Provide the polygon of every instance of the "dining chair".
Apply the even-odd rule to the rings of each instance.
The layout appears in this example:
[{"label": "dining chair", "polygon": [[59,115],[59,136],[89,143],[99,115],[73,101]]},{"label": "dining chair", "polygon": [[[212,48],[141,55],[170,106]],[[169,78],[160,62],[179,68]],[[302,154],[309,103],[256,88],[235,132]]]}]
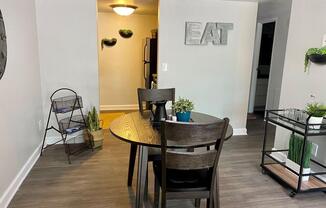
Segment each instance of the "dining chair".
[{"label": "dining chair", "polygon": [[[228,117],[222,120],[209,124],[202,124],[166,121],[162,124],[161,131],[161,140],[162,144],[161,151],[161,161],[154,161],[155,186],[154,193],[154,203],[155,207],[159,207],[159,200],[161,197],[161,208],[166,208],[166,200],[185,199],[195,199],[195,206],[200,208],[200,199],[207,199],[207,208],[219,208],[219,175],[218,164],[221,151],[229,123]],[[172,143],[174,147],[189,149],[191,148],[206,147],[213,141],[215,141],[215,147],[212,151],[205,148],[201,148],[200,151],[184,152],[167,149],[167,142],[170,147]]]},{"label": "dining chair", "polygon": [[[139,110],[142,115],[146,110],[150,110],[153,102],[164,101],[171,101],[173,105],[175,101],[175,88],[161,89],[148,89],[139,88],[137,89],[138,97]],[[134,170],[136,156],[137,150],[137,145],[133,144],[131,144],[130,151],[129,163],[128,178],[128,186],[132,186],[132,182]],[[153,161],[159,159],[160,159],[160,150],[156,148],[149,148],[148,159],[148,161]],[[144,102],[146,102],[146,108],[144,110]]]}]

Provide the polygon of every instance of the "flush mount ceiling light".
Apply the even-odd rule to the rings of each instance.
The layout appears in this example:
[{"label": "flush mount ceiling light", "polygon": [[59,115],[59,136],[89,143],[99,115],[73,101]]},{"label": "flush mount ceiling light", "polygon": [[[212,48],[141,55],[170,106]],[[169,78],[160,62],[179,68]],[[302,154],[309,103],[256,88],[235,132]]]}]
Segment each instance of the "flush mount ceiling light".
[{"label": "flush mount ceiling light", "polygon": [[116,14],[117,13],[119,15],[124,16],[128,16],[132,14],[137,8],[137,7],[132,5],[118,4],[112,4],[114,5],[110,5]]}]

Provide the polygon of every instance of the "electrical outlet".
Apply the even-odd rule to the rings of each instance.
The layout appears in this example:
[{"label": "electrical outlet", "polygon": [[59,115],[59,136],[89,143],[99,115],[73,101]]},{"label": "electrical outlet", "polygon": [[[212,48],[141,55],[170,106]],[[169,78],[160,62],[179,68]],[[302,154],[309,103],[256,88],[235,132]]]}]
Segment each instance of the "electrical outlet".
[{"label": "electrical outlet", "polygon": [[167,63],[163,63],[161,64],[162,70],[163,71],[165,72],[168,71],[168,64]]},{"label": "electrical outlet", "polygon": [[317,155],[318,149],[318,145],[314,143],[312,143],[312,154],[315,158]]}]

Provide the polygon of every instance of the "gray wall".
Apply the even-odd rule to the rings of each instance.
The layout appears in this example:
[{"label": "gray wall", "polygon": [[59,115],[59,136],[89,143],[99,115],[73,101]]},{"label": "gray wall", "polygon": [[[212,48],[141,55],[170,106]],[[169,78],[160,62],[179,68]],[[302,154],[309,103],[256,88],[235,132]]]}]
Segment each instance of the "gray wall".
[{"label": "gray wall", "polygon": [[291,12],[292,0],[270,0],[259,4],[258,13],[258,22],[263,22],[270,19],[276,19],[276,24],[274,40],[274,44],[270,72],[270,76],[267,96],[266,109],[276,109],[279,107],[279,103],[281,90],[283,71],[285,57],[286,47],[290,17]]},{"label": "gray wall", "polygon": [[[159,60],[158,83],[160,88],[175,87],[177,96],[181,96],[186,97],[194,101],[196,111],[202,112],[221,117],[225,116],[230,117],[232,126],[243,134],[245,132],[252,62],[257,12],[258,3],[252,2],[234,2],[210,0],[166,0],[160,1],[159,12]],[[212,22],[225,22],[234,23],[234,29],[229,32],[228,46],[214,46],[210,44],[206,46],[194,46],[184,45],[185,29],[185,21]],[[162,71],[161,63],[168,63],[168,71]]]},{"label": "gray wall", "polygon": [[[311,64],[309,73],[304,73],[304,56],[307,49],[313,47],[321,47],[323,35],[326,34],[326,26],[325,21],[320,21],[325,19],[326,1],[322,0],[295,0],[293,2],[289,30],[289,31],[283,77],[280,104],[280,108],[286,108],[293,107],[301,109],[304,109],[307,103],[312,101],[310,95],[315,95],[317,101],[326,103],[326,91],[324,86],[326,79],[326,65],[321,65]],[[275,143],[275,147],[279,148],[283,148],[288,146],[289,133],[282,130],[283,129],[278,129]],[[322,138],[311,138],[311,140],[319,145],[318,160],[326,162],[326,137]]]},{"label": "gray wall", "polygon": [[42,108],[38,49],[34,0],[1,0],[1,9],[4,17],[7,34],[8,50],[8,59],[6,72],[0,82],[0,93],[1,97],[0,106],[0,138],[1,142],[0,149],[0,165],[1,169],[0,186],[0,207],[5,207],[12,194],[11,184],[14,185],[19,180],[16,177],[30,157],[37,149],[41,142],[41,133],[38,128],[38,121],[42,120],[43,113]]},{"label": "gray wall", "polygon": [[98,55],[97,50],[97,15],[96,0],[36,0],[37,24],[39,43],[42,90],[44,118],[47,116],[50,106],[49,99],[51,94],[57,89],[63,87],[72,88],[83,97],[83,101],[86,111],[92,106],[99,107]]}]

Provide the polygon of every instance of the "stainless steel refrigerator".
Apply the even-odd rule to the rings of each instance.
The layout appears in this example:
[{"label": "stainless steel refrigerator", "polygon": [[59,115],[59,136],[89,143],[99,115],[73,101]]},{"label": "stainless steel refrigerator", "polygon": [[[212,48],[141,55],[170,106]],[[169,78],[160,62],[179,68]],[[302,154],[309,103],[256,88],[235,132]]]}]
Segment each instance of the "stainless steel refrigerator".
[{"label": "stainless steel refrigerator", "polygon": [[145,83],[145,87],[146,89],[150,89],[153,88],[153,83],[157,82],[156,81],[154,78],[157,74],[157,38],[146,38],[144,48],[143,54],[144,53],[143,57],[144,67],[143,71],[144,75]]}]

